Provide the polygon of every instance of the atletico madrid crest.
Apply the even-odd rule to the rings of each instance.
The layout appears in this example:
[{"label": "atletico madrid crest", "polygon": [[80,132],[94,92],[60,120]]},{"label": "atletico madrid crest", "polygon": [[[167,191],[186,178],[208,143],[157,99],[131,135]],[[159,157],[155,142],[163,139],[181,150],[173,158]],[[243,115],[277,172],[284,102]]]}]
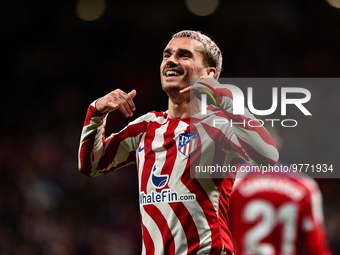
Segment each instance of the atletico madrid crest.
[{"label": "atletico madrid crest", "polygon": [[198,142],[198,134],[196,133],[184,133],[179,135],[179,144],[178,149],[183,155],[188,156],[189,156],[189,154],[196,150]]}]

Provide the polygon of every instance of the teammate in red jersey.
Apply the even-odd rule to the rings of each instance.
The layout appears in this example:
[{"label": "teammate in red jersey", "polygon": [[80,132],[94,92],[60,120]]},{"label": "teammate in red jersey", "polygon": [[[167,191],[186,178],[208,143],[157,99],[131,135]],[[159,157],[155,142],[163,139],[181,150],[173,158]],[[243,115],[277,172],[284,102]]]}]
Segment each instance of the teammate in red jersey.
[{"label": "teammate in red jersey", "polygon": [[[127,117],[131,117],[135,108],[133,99],[136,95],[135,89],[128,93],[118,89],[95,101],[89,106],[81,136],[79,155],[79,168],[82,173],[94,177],[133,163],[137,164],[140,199],[140,209],[143,237],[142,254],[233,254],[232,240],[228,225],[229,200],[234,178],[212,178],[208,175],[203,178],[192,178],[191,173],[195,171],[195,166],[226,165],[237,165],[241,158],[251,163],[264,164],[275,164],[278,158],[278,153],[271,137],[263,127],[256,128],[237,124],[216,127],[212,125],[212,119],[233,120],[238,123],[247,122],[255,117],[246,109],[244,116],[232,114],[233,97],[229,90],[219,90],[221,107],[209,106],[205,116],[197,117],[201,111],[199,97],[189,97],[198,85],[190,86],[190,78],[218,78],[221,71],[222,59],[220,50],[210,38],[196,31],[183,31],[174,35],[163,52],[163,58],[160,68],[162,87],[169,97],[168,112],[150,112],[132,121],[123,130],[108,137],[104,136],[106,119],[109,112],[118,109]],[[197,115],[192,116],[195,107]]]},{"label": "teammate in red jersey", "polygon": [[[317,183],[310,177],[305,174],[290,172],[288,166],[284,166],[278,163],[272,170],[265,173],[258,173],[254,167],[246,164],[240,166],[240,172],[234,186],[230,202],[230,214],[231,230],[234,242],[235,255],[293,255],[304,254],[327,255],[331,254],[326,239],[323,220],[322,203],[322,197]],[[276,129],[271,128],[273,137],[279,149],[283,141],[278,134]],[[286,172],[282,171],[284,168]]]}]

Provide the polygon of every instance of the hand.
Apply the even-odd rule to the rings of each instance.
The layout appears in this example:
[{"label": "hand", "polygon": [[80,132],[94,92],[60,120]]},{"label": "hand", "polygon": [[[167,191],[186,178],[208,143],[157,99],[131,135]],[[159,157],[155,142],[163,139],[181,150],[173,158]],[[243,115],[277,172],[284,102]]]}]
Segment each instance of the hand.
[{"label": "hand", "polygon": [[97,100],[96,105],[97,110],[102,113],[108,113],[114,110],[119,109],[124,116],[127,117],[131,117],[133,116],[133,112],[136,109],[132,99],[136,96],[136,90],[132,90],[131,92],[127,93],[119,89],[116,89],[103,97]]},{"label": "hand", "polygon": [[179,91],[180,95],[181,94],[189,92],[193,93],[196,97],[200,99],[201,98],[201,94],[214,93],[213,89],[214,91],[215,84],[218,84],[218,81],[214,79],[209,76],[201,76],[194,84]]}]

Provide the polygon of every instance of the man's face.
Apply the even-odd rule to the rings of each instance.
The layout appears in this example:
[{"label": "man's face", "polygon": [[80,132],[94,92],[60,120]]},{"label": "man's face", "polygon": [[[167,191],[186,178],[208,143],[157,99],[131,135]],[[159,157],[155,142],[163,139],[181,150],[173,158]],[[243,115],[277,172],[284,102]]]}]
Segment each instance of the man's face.
[{"label": "man's face", "polygon": [[190,86],[190,78],[198,78],[202,76],[207,74],[207,68],[203,66],[203,54],[199,50],[203,48],[203,44],[198,41],[193,39],[182,37],[178,37],[171,40],[168,44],[163,52],[163,60],[160,67],[162,88],[166,92],[178,91],[186,87]]}]

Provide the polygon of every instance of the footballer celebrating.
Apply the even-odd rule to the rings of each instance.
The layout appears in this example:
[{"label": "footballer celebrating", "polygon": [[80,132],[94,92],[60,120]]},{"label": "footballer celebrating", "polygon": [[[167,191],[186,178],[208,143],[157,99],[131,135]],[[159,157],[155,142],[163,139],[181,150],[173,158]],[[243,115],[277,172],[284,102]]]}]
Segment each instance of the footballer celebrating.
[{"label": "footballer celebrating", "polygon": [[233,254],[232,238],[228,225],[229,200],[235,177],[221,178],[210,177],[196,178],[190,174],[196,165],[202,166],[217,165],[239,165],[242,159],[251,164],[275,164],[278,159],[278,153],[272,138],[264,128],[238,125],[223,125],[215,127],[212,123],[212,119],[226,119],[238,123],[247,122],[255,117],[246,110],[244,115],[232,115],[233,96],[228,89],[216,90],[222,103],[218,106],[209,105],[206,116],[200,115],[200,97],[192,97],[197,87],[189,84],[192,78],[212,78],[216,84],[222,68],[222,58],[221,51],[211,39],[199,32],[185,30],[175,34],[164,49],[160,70],[162,89],[168,94],[168,110],[163,112],[152,111],[135,119],[120,131],[105,138],[105,125],[108,114],[118,109],[127,117],[132,117],[135,107],[133,100],[137,92],[133,90],[127,93],[120,89],[116,89],[95,101],[89,106],[82,131],[79,152],[79,170],[89,176],[96,177],[133,163],[137,164],[140,200],[140,212],[143,237],[142,254],[152,255],[169,254]]}]

